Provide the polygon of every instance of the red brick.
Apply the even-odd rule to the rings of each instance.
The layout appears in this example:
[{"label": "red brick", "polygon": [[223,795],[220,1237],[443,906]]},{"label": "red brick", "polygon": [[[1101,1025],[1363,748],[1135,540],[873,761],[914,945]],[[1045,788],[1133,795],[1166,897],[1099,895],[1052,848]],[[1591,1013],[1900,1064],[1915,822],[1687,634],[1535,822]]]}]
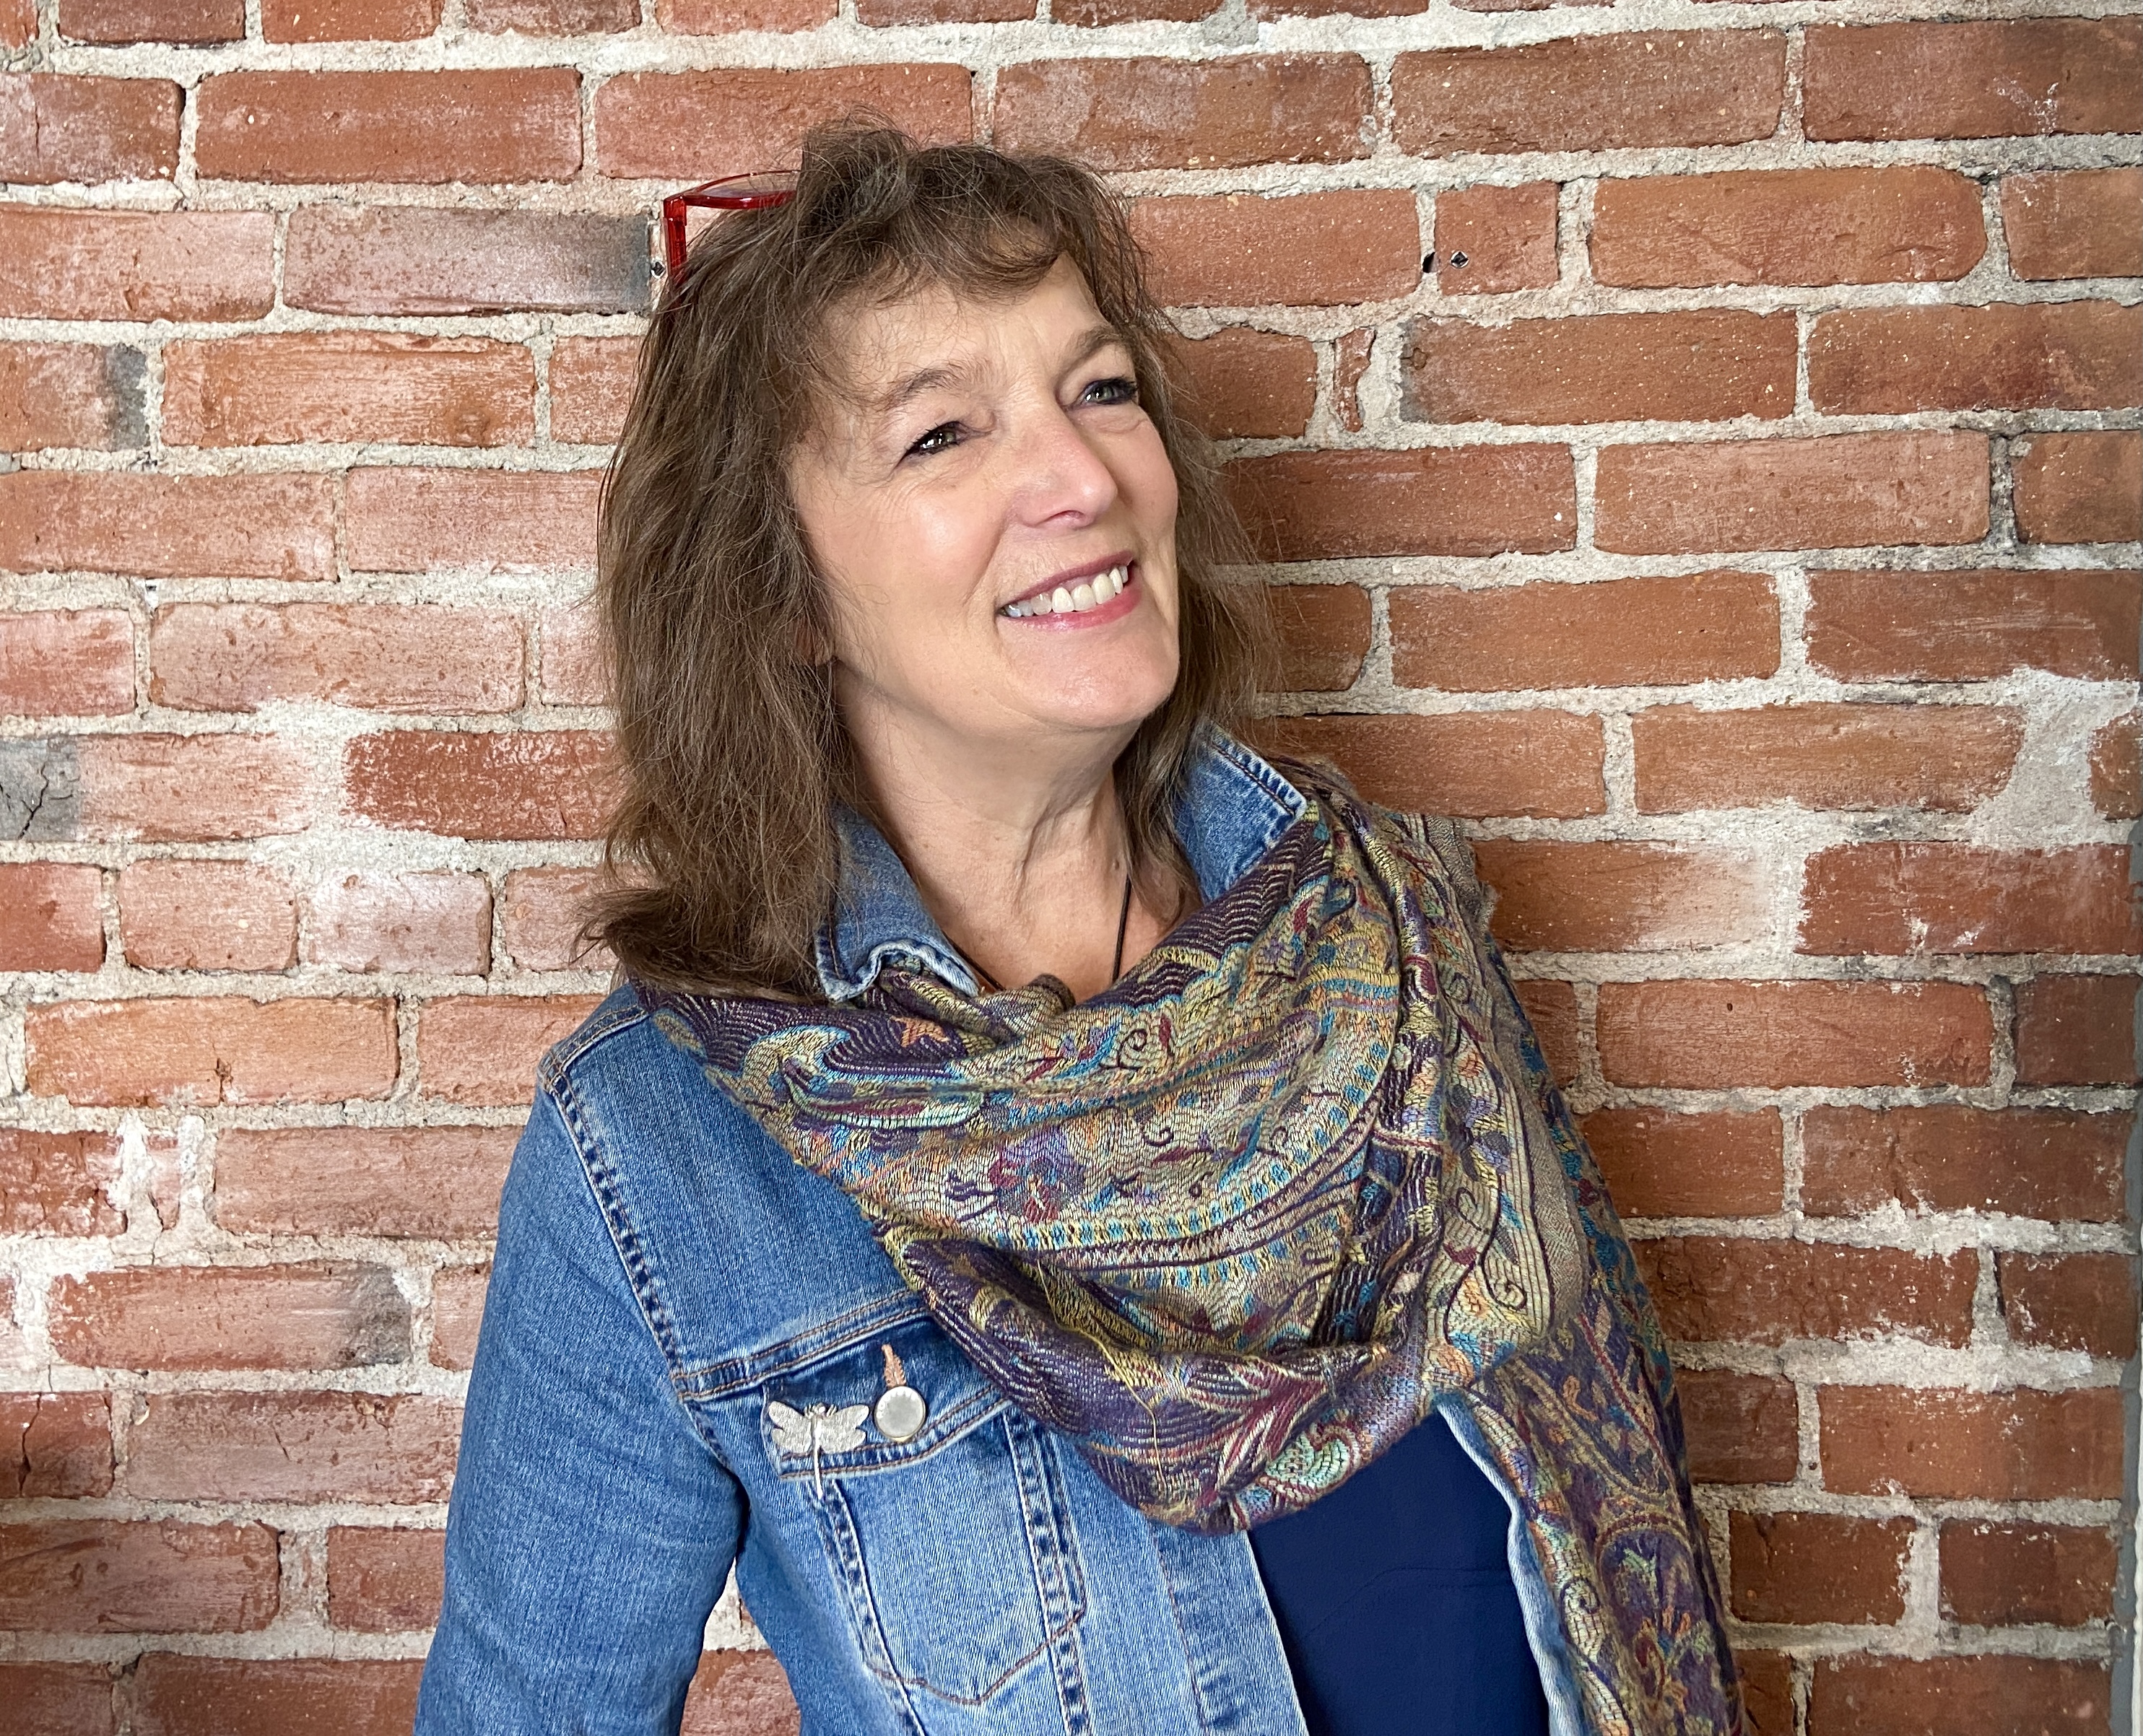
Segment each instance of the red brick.
[{"label": "red brick", "polygon": [[2061,1109],[1978,1110],[1956,1104],[1874,1109],[1824,1105],[1810,1108],[1804,1120],[1804,1209],[1814,1216],[1847,1216],[1877,1210],[1895,1199],[1909,1212],[1993,1212],[2052,1219],[2115,1220],[2121,1215],[2121,1176],[2128,1129],[2124,1117]]},{"label": "red brick", "polygon": [[226,734],[184,736],[146,734],[79,739],[80,833],[86,838],[151,841],[205,841],[258,837],[302,830],[308,812],[309,766],[293,745],[270,737]]},{"label": "red brick", "polygon": [[389,1269],[377,1265],[321,1264],[236,1268],[165,1267],[123,1269],[56,1279],[49,1303],[52,1338],[61,1358],[82,1366],[136,1369],[341,1368],[400,1361],[408,1354],[409,1313]]},{"label": "red brick", "polygon": [[600,1004],[601,996],[565,995],[544,997],[492,996],[443,998],[428,1003],[421,1012],[417,1038],[420,1087],[426,1096],[469,1105],[516,1105],[532,1100],[537,1066],[547,1050],[572,1033]]},{"label": "red brick", "polygon": [[509,472],[397,467],[355,469],[347,484],[349,560],[353,569],[363,571],[414,571],[442,569],[587,567],[594,565],[596,511],[602,479],[600,472]]},{"label": "red brick", "polygon": [[2093,734],[2089,758],[2090,789],[2094,807],[2104,818],[2130,820],[2143,816],[2143,711],[2131,711]]},{"label": "red brick", "polygon": [[102,1664],[57,1664],[21,1663],[0,1664],[0,1702],[10,1709],[15,1729],[29,1736],[116,1736],[118,1728],[114,1696],[115,1679],[109,1668]]},{"label": "red brick", "polygon": [[1794,1659],[1784,1653],[1755,1649],[1737,1645],[1733,1654],[1751,1736],[1795,1736],[1798,1729],[1793,1699]]},{"label": "red brick", "polygon": [[1268,586],[1269,607],[1279,640],[1281,666],[1278,686],[1282,690],[1334,692],[1349,688],[1359,676],[1370,645],[1372,612],[1368,594],[1359,586],[1345,585],[1303,585]]},{"label": "red brick", "polygon": [[[839,0],[658,0],[656,15],[662,29],[669,32],[723,34],[746,29],[786,32],[809,29],[836,17]],[[1059,16],[1059,22],[1078,22]]]},{"label": "red brick", "polygon": [[1179,385],[1184,410],[1210,437],[1217,438],[1294,437],[1304,433],[1315,402],[1317,358],[1307,339],[1235,325],[1201,339],[1177,339],[1169,345],[1169,359]]},{"label": "red brick", "polygon": [[2143,539],[2143,432],[2116,431],[2037,435],[2012,448],[2015,509],[2019,529],[2027,540],[2044,542],[2121,542]]},{"label": "red brick", "polygon": [[1647,1107],[1596,1110],[1584,1118],[1582,1128],[1619,1211],[1626,1216],[1725,1218],[1769,1215],[1783,1209],[1784,1168],[1781,1124],[1776,1110],[1685,1114]]},{"label": "red brick", "polygon": [[24,47],[35,39],[37,26],[34,0],[0,0],[0,45],[11,48]]},{"label": "red brick", "polygon": [[2044,280],[2143,275],[2143,167],[2017,173],[2003,178],[2001,187],[2002,223],[2012,274],[2020,279]]},{"label": "red brick", "polygon": [[1497,938],[1514,952],[1652,952],[1722,945],[1760,938],[1768,925],[1769,897],[1759,864],[1752,858],[1721,851],[1632,842],[1570,842],[1488,838],[1474,848],[1482,878],[1497,893],[1492,925]]},{"label": "red brick", "polygon": [[111,715],[130,713],[135,706],[135,664],[132,621],[123,610],[97,610],[0,614],[0,709],[18,717]]},{"label": "red brick", "polygon": [[2135,680],[2138,674],[2137,641],[2143,631],[2143,574],[2134,571],[1966,570],[1926,571],[1822,571],[1809,575],[1809,660],[1819,668],[1847,680],[1972,680],[1994,678],[2027,666],[2085,680]]},{"label": "red brick", "polygon": [[384,1096],[394,1083],[396,1062],[392,1006],[388,1002],[295,997],[263,1003],[233,997],[62,1003],[34,1006],[26,1014],[29,1090],[85,1105],[188,1106],[289,1102],[333,1102]]},{"label": "red brick", "polygon": [[216,1139],[215,1218],[226,1232],[304,1235],[361,1234],[442,1239],[488,1236],[495,1232],[498,1198],[517,1135],[516,1129],[486,1127],[365,1128],[325,1127],[221,1130]]},{"label": "red brick", "polygon": [[1636,32],[1564,37],[1512,47],[1442,49],[1398,56],[1392,74],[1394,139],[1403,152],[1431,157],[1470,152],[1596,151],[1612,148],[1730,144],[1769,137],[1776,130],[1785,90],[1785,41],[1779,31]]},{"label": "red brick", "polygon": [[[648,300],[649,262],[646,226],[640,217],[577,213],[322,205],[299,207],[289,218],[284,296],[291,306],[344,314],[464,314],[511,310],[612,313],[641,312]],[[586,343],[638,341],[568,339],[558,348]]]},{"label": "red brick", "polygon": [[1962,1519],[1944,1521],[1938,1534],[1942,1612],[1947,1619],[1972,1625],[2046,1625],[2075,1626],[2105,1620],[2111,1615],[2116,1562],[2113,1541],[2102,1528]]},{"label": "red brick", "polygon": [[601,620],[596,604],[591,599],[577,605],[546,610],[541,616],[538,684],[543,700],[552,704],[597,706],[609,704],[608,674],[604,656]]},{"label": "red brick", "polygon": [[641,343],[635,338],[566,338],[555,344],[549,362],[552,436],[559,442],[605,444],[615,442],[621,433],[635,383]]},{"label": "red brick", "polygon": [[530,35],[568,36],[626,31],[636,27],[641,19],[638,0],[468,0],[465,15],[468,28],[483,32],[517,32]]},{"label": "red brick", "polygon": [[121,937],[130,964],[149,969],[281,972],[294,962],[297,927],[294,903],[281,878],[271,869],[242,862],[150,858],[131,863],[119,875]]},{"label": "red brick", "polygon": [[1865,1657],[1825,1658],[1816,1662],[1809,1704],[1809,1736],[2090,1736],[2110,1728],[2110,1683],[2103,1664],[1993,1654],[1917,1659]]},{"label": "red brick", "polygon": [[364,1632],[400,1632],[431,1629],[437,1620],[443,1594],[444,1537],[443,1531],[364,1526],[334,1526],[328,1531],[328,1619],[334,1628]]},{"label": "red brick", "polygon": [[1978,185],[1961,173],[1929,165],[1881,168],[1820,168],[1602,180],[1596,193],[1591,248],[1592,274],[1601,283],[1632,287],[1700,286],[1718,284],[1810,284],[1952,280],[1967,274],[1984,255],[1987,245]]},{"label": "red brick", "polygon": [[2017,988],[2017,1076],[2018,1084],[2035,1086],[2081,1084],[2134,1085],[2139,1081],[2136,1031],[2137,977],[2116,975],[2042,976]]},{"label": "red brick", "polygon": [[260,1524],[184,1524],[171,1520],[140,1523],[91,1519],[0,1526],[0,1620],[10,1630],[52,1633],[235,1632],[257,1630],[274,1619],[280,1603],[279,1538],[274,1530]]},{"label": "red brick", "polygon": [[1367,799],[1403,810],[1473,817],[1573,818],[1605,812],[1603,742],[1598,718],[1552,710],[1464,713],[1413,716],[1334,716],[1274,718],[1261,727],[1260,736],[1280,751],[1332,760],[1354,780]]},{"label": "red brick", "polygon": [[2143,131],[2143,22],[2132,19],[2036,18],[1952,23],[1917,22],[1861,27],[1814,27],[1807,31],[1802,129],[1810,140],[1943,139]]},{"label": "red brick", "polygon": [[1034,17],[1036,0],[857,0],[858,22],[869,26],[924,25],[938,22],[990,22],[1022,21]]},{"label": "red brick", "polygon": [[245,32],[244,0],[60,0],[57,14],[60,36],[76,41],[111,43],[150,42],[198,44],[240,40]]},{"label": "red brick", "polygon": [[211,76],[197,87],[196,158],[202,177],[274,182],[511,182],[568,180],[582,166],[578,73],[569,67],[539,67],[494,70],[362,72],[241,71]]},{"label": "red brick", "polygon": [[1638,808],[1647,814],[1794,803],[1809,809],[1859,810],[1903,806],[1966,812],[2006,786],[2023,734],[2019,718],[2006,708],[1817,704],[1717,711],[1685,706],[1657,706],[1633,719]]},{"label": "red brick", "polygon": [[1672,1237],[1637,1243],[1634,1250],[1664,1329],[1670,1338],[1685,1342],[1725,1341],[1776,1344],[1802,1339],[1864,1339],[1897,1335],[1961,1349],[1970,1339],[1977,1257],[1970,1252],[1936,1258],[1899,1249],[1737,1238]]},{"label": "red brick", "polygon": [[204,1392],[148,1394],[132,1425],[124,1486],[128,1494],[143,1500],[426,1502],[445,1501],[451,1483],[460,1424],[458,1405],[429,1397],[336,1392]]},{"label": "red brick", "polygon": [[1139,199],[1129,210],[1132,233],[1147,255],[1153,291],[1166,305],[1255,306],[1276,304],[1326,305],[1388,299],[1410,294],[1422,276],[1422,250],[1414,196],[1408,191],[1348,190],[1272,197],[1247,194]]},{"label": "red brick", "polygon": [[0,315],[47,319],[216,321],[250,319],[265,314],[274,302],[274,214],[267,211],[138,213],[0,207]]},{"label": "red brick", "polygon": [[1874,1387],[1824,1387],[1818,1393],[1824,1485],[1836,1493],[1898,1493],[1935,1498],[1999,1501],[2118,1498],[2121,1485],[2122,1428],[2120,1392],[2101,1387],[2056,1392],[2024,1389],[1987,1392]]},{"label": "red brick", "polygon": [[1428,585],[1394,588],[1388,597],[1394,679],[1400,686],[1479,691],[1678,684],[1771,675],[1779,665],[1779,613],[1770,578],[1761,573],[1715,571],[1682,577],[1638,578],[1594,583],[1542,582],[1478,588]]},{"label": "red brick", "polygon": [[1962,544],[1979,541],[1988,528],[1989,445],[1986,436],[1962,431],[1836,435],[1824,438],[1610,447],[1601,452],[1596,468],[1597,543],[1602,549],[1635,553],[1714,552],[1912,544]]},{"label": "red brick", "polygon": [[2127,849],[2115,846],[2081,846],[2051,851],[2001,851],[1952,843],[1847,844],[1819,851],[1809,859],[1800,951],[1837,954],[2015,953],[2042,952],[2128,954],[2143,951],[2143,919],[2131,903]]},{"label": "red brick", "polygon": [[1793,1481],[1798,1469],[1798,1402],[1793,1382],[1779,1377],[1741,1374],[1723,1371],[1678,1370],[1675,1381],[1687,1436],[1689,1466],[1693,1477],[1704,1482],[1774,1483]]},{"label": "red brick", "polygon": [[0,450],[23,453],[59,448],[112,450],[141,447],[146,438],[143,419],[143,358],[139,351],[126,347],[57,342],[0,343]]},{"label": "red brick", "polygon": [[101,906],[102,870],[90,864],[26,863],[0,864],[0,971],[96,971],[104,962],[105,944]]},{"label": "red brick", "polygon": [[1566,982],[1540,979],[1520,979],[1513,984],[1517,999],[1538,1042],[1550,1071],[1558,1084],[1567,1086],[1580,1076],[1584,1046],[1574,986]]},{"label": "red brick", "polygon": [[711,1651],[704,1653],[689,1690],[679,1736],[798,1736],[801,1719],[779,1662],[770,1651]]},{"label": "red brick", "polygon": [[7,1176],[7,1189],[0,1196],[0,1232],[67,1236],[112,1235],[124,1229],[125,1217],[111,1199],[120,1183],[121,1168],[117,1135],[101,1132],[46,1133],[17,1128],[0,1128],[0,1171]]},{"label": "red brick", "polygon": [[1433,225],[1434,270],[1440,293],[1448,296],[1496,294],[1552,286],[1558,280],[1557,210],[1560,188],[1553,182],[1538,181],[1515,186],[1476,186],[1442,191],[1436,195]]},{"label": "red brick", "polygon": [[151,577],[205,576],[324,580],[335,577],[331,478],[304,473],[176,477],[109,472],[25,471],[0,477],[0,571],[23,572],[84,569]]},{"label": "red brick", "polygon": [[176,344],[166,348],[164,438],[179,446],[237,446],[320,441],[411,443],[474,447],[527,443],[533,438],[534,366],[526,347],[484,338],[431,337],[375,331],[290,334]]},{"label": "red brick", "polygon": [[1609,314],[1518,320],[1492,327],[1448,319],[1411,321],[1404,359],[1403,414],[1409,420],[1438,423],[1576,423],[1629,420],[1706,421],[1784,416],[1793,409],[1797,339],[1794,316],[1705,309],[1677,313]]},{"label": "red brick", "polygon": [[522,639],[518,617],[502,611],[384,605],[196,604],[165,607],[155,617],[150,643],[151,695],[155,703],[181,709],[245,712],[278,701],[312,700],[381,711],[480,713],[512,710],[522,698]]},{"label": "red brick", "polygon": [[18,184],[89,183],[138,179],[170,181],[176,171],[181,96],[179,86],[165,79],[92,77],[32,72],[0,75],[0,180]]},{"label": "red brick", "polygon": [[1800,1086],[1982,1085],[1989,1077],[1992,1029],[1985,997],[1976,987],[1948,982],[1662,981],[1601,985],[1597,1033],[1605,1076],[1621,1084],[1695,1089],[1777,1088]]},{"label": "red brick", "polygon": [[1755,1513],[1735,1510],[1730,1515],[1733,1612],[1743,1620],[1770,1623],[1895,1623],[1904,1615],[1903,1576],[1915,1525],[1910,1519],[1875,1520],[1819,1512]]},{"label": "red brick", "polygon": [[311,894],[307,952],[311,961],[354,972],[421,972],[482,976],[489,969],[492,903],[488,882],[479,873],[441,872],[396,873],[353,873],[321,881]]},{"label": "red brick", "polygon": [[793,68],[736,67],[690,72],[629,72],[609,78],[595,97],[596,156],[603,175],[693,182],[705,178],[710,163],[780,163],[794,161],[808,128],[862,109],[874,110],[924,144],[963,141],[973,136],[970,72],[960,65],[893,65]]},{"label": "red brick", "polygon": [[263,37],[272,43],[378,40],[410,41],[429,36],[438,27],[442,0],[262,0]]},{"label": "red brick", "polygon": [[1229,486],[1238,510],[1267,558],[1280,561],[1405,555],[1483,556],[1507,551],[1543,552],[1574,547],[1576,517],[1574,474],[1568,448],[1552,443],[1284,453],[1237,460],[1228,467]]},{"label": "red brick", "polygon": [[[15,1500],[96,1496],[108,1493],[112,1483],[111,1425],[108,1397],[102,1392],[32,1392],[0,1393],[0,1499]],[[15,1178],[11,1171],[9,1194],[15,1193]],[[11,1210],[9,1227],[18,1227]]]},{"label": "red brick", "polygon": [[2001,1307],[2012,1338],[2021,1343],[2082,1353],[2116,1361],[2132,1358],[2137,1348],[2138,1309],[2136,1265],[2131,1259],[2117,1254],[2028,1255],[2004,1250],[1997,1256],[1997,1267]]},{"label": "red brick", "polygon": [[413,1724],[423,1666],[422,1659],[239,1659],[150,1653],[141,1659],[135,1674],[132,1736],[262,1736],[270,1732],[306,1732],[308,1736],[403,1736]]},{"label": "red brick", "polygon": [[1352,54],[1250,55],[1195,62],[1171,58],[1048,59],[1006,67],[997,80],[992,137],[1001,150],[1062,151],[1099,171],[1236,167],[1281,162],[1336,162],[1367,156],[1373,138],[1370,77],[1366,62]]},{"label": "red brick", "polygon": [[2143,308],[2081,300],[2050,304],[1851,309],[1821,315],[1810,333],[1808,368],[1812,402],[1817,410],[1847,413],[1898,413],[1922,409],[2048,408],[2066,409],[2119,408],[2134,401],[2143,372]]},{"label": "red brick", "polygon": [[347,749],[345,782],[351,812],[380,826],[473,838],[585,839],[600,836],[606,818],[610,739],[598,732],[564,730],[463,734],[435,731],[389,732],[354,738]]},{"label": "red brick", "polygon": [[1333,383],[1334,415],[1342,428],[1351,433],[1361,433],[1364,425],[1359,386],[1372,358],[1376,329],[1364,326],[1347,333],[1336,340],[1334,348]]},{"label": "red brick", "polygon": [[489,1263],[477,1267],[442,1268],[435,1276],[433,1287],[432,1361],[439,1366],[463,1371],[473,1366],[491,1271]]},{"label": "red brick", "polygon": [[610,883],[604,871],[597,868],[539,868],[513,870],[507,877],[501,921],[507,954],[517,969],[533,971],[609,967],[610,953],[600,947],[582,953],[578,934],[590,912],[591,900]]}]

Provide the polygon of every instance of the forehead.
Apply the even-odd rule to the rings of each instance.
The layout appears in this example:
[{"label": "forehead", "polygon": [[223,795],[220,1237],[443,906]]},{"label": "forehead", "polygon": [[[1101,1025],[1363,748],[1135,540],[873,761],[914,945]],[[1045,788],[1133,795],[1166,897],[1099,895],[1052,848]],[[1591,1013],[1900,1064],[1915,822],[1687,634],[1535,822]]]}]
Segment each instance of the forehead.
[{"label": "forehead", "polygon": [[940,283],[926,284],[900,297],[866,302],[835,318],[834,331],[841,387],[852,408],[867,413],[888,408],[920,378],[926,385],[960,380],[1000,360],[1007,346],[1032,343],[1044,349],[1081,340],[1096,327],[1106,324],[1083,277],[1069,257],[1060,257],[1043,278],[1030,286],[994,294],[959,289]]}]

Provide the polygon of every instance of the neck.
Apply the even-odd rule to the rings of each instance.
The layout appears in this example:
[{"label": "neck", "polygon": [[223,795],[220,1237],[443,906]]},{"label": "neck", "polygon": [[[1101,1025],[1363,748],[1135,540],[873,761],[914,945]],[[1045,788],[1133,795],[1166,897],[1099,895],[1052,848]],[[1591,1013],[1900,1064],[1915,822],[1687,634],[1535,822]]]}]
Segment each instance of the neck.
[{"label": "neck", "polygon": [[[900,855],[932,915],[962,954],[1002,986],[1017,987],[1043,973],[1057,977],[1082,1000],[1110,984],[1129,860],[1126,832],[1113,779],[1113,764],[1133,731],[1054,739],[1042,745],[927,742],[905,731],[858,730],[851,725],[859,759],[880,828]],[[1124,957],[1127,964],[1147,949],[1160,929],[1135,903]]]}]

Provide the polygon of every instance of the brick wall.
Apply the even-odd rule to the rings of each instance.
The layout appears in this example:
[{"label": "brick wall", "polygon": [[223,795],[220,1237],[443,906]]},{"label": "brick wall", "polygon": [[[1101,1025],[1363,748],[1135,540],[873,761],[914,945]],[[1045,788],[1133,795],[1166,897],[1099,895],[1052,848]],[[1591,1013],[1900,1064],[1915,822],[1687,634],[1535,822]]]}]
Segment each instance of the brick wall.
[{"label": "brick wall", "polygon": [[[1466,818],[1530,1004],[1612,1180],[1685,1369],[1692,1447],[1764,1736],[2107,1730],[2121,1701],[2125,1389],[2136,1338],[2130,1183],[2138,937],[2124,833],[2143,809],[2135,699],[2143,543],[2143,21],[2136,0],[1998,0],[1938,22],[1932,0],[1460,7],[1421,0],[0,0],[0,440],[1,977],[0,1495],[0,1727],[76,1734],[404,1729],[438,1589],[439,1536],[496,1195],[537,1057],[604,987],[567,950],[601,818],[604,716],[585,614],[596,487],[648,301],[647,218],[670,186],[784,159],[808,121],[869,102],[922,134],[1071,149],[1119,177],[1188,339],[1182,355],[1269,555],[1292,655],[1275,736],[1340,758],[1376,797]],[[778,1674],[733,1610],[717,1620],[693,1729],[793,1729]]]}]

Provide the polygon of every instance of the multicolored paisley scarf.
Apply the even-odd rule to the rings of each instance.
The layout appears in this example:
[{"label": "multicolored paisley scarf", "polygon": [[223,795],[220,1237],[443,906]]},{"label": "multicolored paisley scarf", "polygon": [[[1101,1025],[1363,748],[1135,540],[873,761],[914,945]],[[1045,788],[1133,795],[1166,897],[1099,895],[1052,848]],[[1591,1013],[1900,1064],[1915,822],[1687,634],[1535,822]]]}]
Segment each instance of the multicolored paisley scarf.
[{"label": "multicolored paisley scarf", "polygon": [[1102,995],[1079,1004],[1053,979],[973,1000],[928,971],[887,967],[858,1003],[836,1006],[640,992],[660,1026],[789,1154],[854,1197],[896,1269],[963,1350],[1020,1408],[1067,1437],[1114,1491],[1160,1521],[1206,1531],[1242,1528],[1305,1506],[1403,1437],[1442,1399],[1461,1404],[1512,1488],[1557,1610],[1590,1728],[1605,1736],[1740,1729],[1715,1585],[1690,1501],[1666,1357],[1604,1189],[1552,1084],[1483,927],[1464,847],[1447,827],[1373,809],[1315,768],[1286,764],[1309,807],[1261,860]]}]

